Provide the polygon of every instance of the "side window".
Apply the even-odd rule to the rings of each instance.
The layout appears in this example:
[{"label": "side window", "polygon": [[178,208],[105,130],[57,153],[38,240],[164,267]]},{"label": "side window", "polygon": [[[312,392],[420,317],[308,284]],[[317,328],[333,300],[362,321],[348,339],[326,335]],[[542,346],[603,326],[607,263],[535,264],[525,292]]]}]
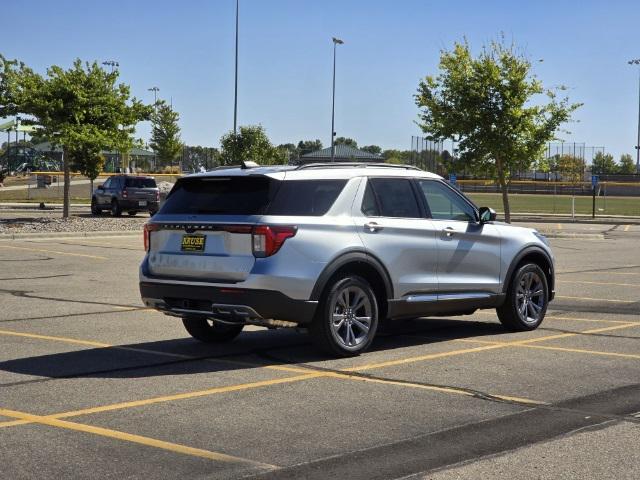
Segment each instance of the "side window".
[{"label": "side window", "polygon": [[103,184],[103,188],[106,189],[110,188],[111,184],[111,181],[112,177],[109,177]]},{"label": "side window", "polygon": [[364,215],[370,217],[380,216],[379,210],[373,190],[370,181],[367,183],[362,203],[361,210]]},{"label": "side window", "polygon": [[437,219],[463,221],[467,222],[476,220],[474,209],[462,198],[445,185],[438,181],[432,180],[420,180],[419,184],[424,195],[433,219]]},{"label": "side window", "polygon": [[370,178],[368,181],[372,188],[373,195],[377,203],[377,208],[379,212],[379,216],[401,218],[420,218],[421,216],[417,201],[412,188],[410,180],[405,178]]},{"label": "side window", "polygon": [[268,215],[274,215],[313,216],[321,216],[327,213],[342,191],[347,182],[344,180],[303,180],[287,181],[283,182],[271,204],[268,208]]}]

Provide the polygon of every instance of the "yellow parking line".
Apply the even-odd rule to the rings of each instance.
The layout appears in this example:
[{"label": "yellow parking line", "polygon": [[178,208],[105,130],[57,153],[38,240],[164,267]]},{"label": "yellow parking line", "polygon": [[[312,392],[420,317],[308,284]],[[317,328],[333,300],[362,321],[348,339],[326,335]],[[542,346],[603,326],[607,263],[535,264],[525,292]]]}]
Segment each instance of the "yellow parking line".
[{"label": "yellow parking line", "polygon": [[558,230],[562,230],[563,228],[562,224],[558,223],[557,224],[557,228]]},{"label": "yellow parking line", "polygon": [[59,428],[87,433],[143,445],[182,454],[194,456],[226,463],[242,464],[264,469],[271,470],[277,468],[276,466],[262,463],[221,453],[190,447],[183,445],[119,431],[110,429],[57,419],[52,417],[42,416],[11,410],[0,408],[0,415],[30,422]]},{"label": "yellow parking line", "polygon": [[[59,419],[118,410],[167,402],[172,401],[189,399],[212,395],[252,389],[281,384],[291,383],[318,377],[329,376],[331,373],[321,372],[311,372],[301,375],[281,378],[213,388],[171,395],[155,397],[127,402],[123,402],[49,415],[42,418],[51,419]],[[23,424],[32,423],[31,420],[22,418],[19,422],[10,422],[0,423],[0,428]],[[4,415],[0,408],[0,414],[8,417],[17,418],[10,415]]]},{"label": "yellow parking line", "polygon": [[[594,272],[600,274],[613,275],[640,275],[640,272],[624,272],[610,271],[604,270],[602,271]],[[572,275],[589,274],[593,272],[572,272],[568,271],[570,272],[556,272],[557,274],[562,275]],[[630,268],[636,268],[639,267],[634,265],[634,266]]]},{"label": "yellow parking line", "polygon": [[23,247],[12,246],[1,244],[0,248],[14,249],[28,251],[45,253],[49,253],[61,255],[82,257],[103,260],[108,260],[107,257],[93,255],[74,253],[57,251],[53,250],[46,249],[42,249]]},{"label": "yellow parking line", "polygon": [[631,224],[630,226],[629,224],[624,227],[624,232],[625,232],[629,231]]},{"label": "yellow parking line", "polygon": [[[597,323],[603,323],[624,324],[631,323],[633,322],[619,320],[597,319],[593,319],[578,317],[573,317],[550,315],[545,316],[545,320],[561,320],[582,322]],[[474,315],[484,315],[491,316],[497,318],[495,311],[488,311],[482,310],[474,313]]]},{"label": "yellow parking line", "polygon": [[637,327],[640,323],[636,322],[634,323],[627,323],[625,324],[586,330],[578,332],[572,333],[567,333],[542,337],[535,338],[527,340],[508,342],[508,344],[514,344],[518,345],[525,344],[537,343],[543,341],[552,340],[562,338],[566,338],[580,335],[589,334],[599,333],[611,331],[633,327]]},{"label": "yellow parking line", "polygon": [[28,333],[4,330],[0,330],[0,335],[20,337],[43,340],[47,340],[89,346],[104,348],[109,347],[111,345],[103,343],[85,340],[80,340],[71,338],[54,336],[43,335]]},{"label": "yellow parking line", "polygon": [[465,349],[451,351],[431,354],[422,355],[418,356],[375,363],[362,365],[344,369],[345,372],[351,371],[355,372],[365,370],[374,369],[417,362],[421,361],[447,357],[488,350],[501,347],[501,345],[493,345],[489,346]]},{"label": "yellow parking line", "polygon": [[640,359],[640,355],[620,353],[614,352],[598,351],[587,349],[581,349],[562,347],[558,347],[542,345],[517,345],[521,347],[551,350],[566,352],[581,353],[586,354],[617,357],[636,359]]},{"label": "yellow parking line", "polygon": [[[374,369],[460,355],[516,346],[537,342],[575,336],[581,334],[602,332],[637,326],[638,322],[595,329],[574,333],[566,333],[513,342],[496,342],[478,347],[455,350],[451,351],[405,358],[356,366],[349,368],[343,369],[344,375],[336,372],[311,372],[307,369],[301,370],[309,372],[301,375],[216,388],[165,396],[88,408],[80,410],[49,415],[42,418],[57,419],[122,409],[148,405],[164,402],[194,398],[223,393],[239,391],[279,384],[291,383],[314,378],[329,377],[348,377],[348,372],[354,372]],[[29,419],[20,419],[19,422],[10,422],[0,423],[0,428],[30,423]],[[522,398],[496,395],[497,397],[535,403],[538,401]],[[53,337],[28,334],[23,334],[36,338],[53,339],[65,341],[64,337]],[[448,392],[446,388],[434,387],[429,389]],[[99,343],[71,339],[74,342]],[[473,340],[458,339],[462,342],[473,342]],[[280,366],[264,366],[264,368],[279,368]],[[479,339],[477,343],[486,343]],[[281,366],[288,369],[292,367]]]},{"label": "yellow parking line", "polygon": [[604,285],[618,286],[631,287],[640,287],[640,284],[617,283],[605,282],[584,281],[570,280],[556,280],[557,283],[564,283],[581,284]]},{"label": "yellow parking line", "polygon": [[556,296],[555,298],[569,299],[573,299],[591,301],[609,302],[620,303],[637,303],[637,301],[633,300],[608,299],[596,298],[585,297],[569,296]]},{"label": "yellow parking line", "polygon": [[[113,345],[105,343],[66,337],[45,335],[4,330],[0,330],[0,335],[12,336],[51,341],[102,348],[109,348],[117,350],[128,351],[174,358],[199,360],[198,358],[190,355],[134,347]],[[216,363],[223,363],[243,366],[246,367],[261,368],[298,373],[306,373],[309,369],[304,369],[282,365],[265,365],[223,358],[202,358],[201,361],[210,361]]]}]

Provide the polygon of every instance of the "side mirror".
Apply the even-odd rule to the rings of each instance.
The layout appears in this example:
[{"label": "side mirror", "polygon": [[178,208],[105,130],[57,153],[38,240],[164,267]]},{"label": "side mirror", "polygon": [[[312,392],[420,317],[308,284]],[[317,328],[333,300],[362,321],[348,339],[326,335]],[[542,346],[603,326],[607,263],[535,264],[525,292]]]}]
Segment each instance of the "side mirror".
[{"label": "side mirror", "polygon": [[102,190],[104,189],[103,184],[99,184],[96,189],[98,190]]},{"label": "side mirror", "polygon": [[489,207],[481,207],[479,210],[480,223],[486,223],[491,222],[496,220],[497,215],[495,211],[491,208]]}]

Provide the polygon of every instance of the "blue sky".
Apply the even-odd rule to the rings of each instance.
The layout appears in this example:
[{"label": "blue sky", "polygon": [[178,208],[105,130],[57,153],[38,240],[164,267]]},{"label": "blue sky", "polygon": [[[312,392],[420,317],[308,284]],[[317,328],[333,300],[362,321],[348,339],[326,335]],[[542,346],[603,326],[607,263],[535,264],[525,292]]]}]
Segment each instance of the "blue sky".
[{"label": "blue sky", "polygon": [[[638,117],[638,73],[626,60],[640,57],[640,1],[469,1],[441,2],[410,0],[240,0],[239,124],[263,124],[274,144],[319,138],[326,145],[330,140],[332,35],[345,39],[338,52],[336,111],[336,134],[355,138],[360,145],[377,144],[385,148],[409,148],[411,136],[421,133],[415,123],[418,111],[412,98],[420,78],[436,71],[440,51],[466,36],[476,49],[502,32],[515,40],[535,63],[535,73],[547,86],[565,84],[573,101],[584,103],[562,139],[604,147],[612,154],[633,153]],[[0,52],[10,58],[19,58],[42,73],[51,64],[69,66],[75,58],[119,61],[122,80],[131,85],[134,96],[152,102],[151,86],[159,86],[161,98],[171,99],[179,114],[185,143],[218,146],[221,135],[232,128],[233,108],[234,0],[152,1],[121,1],[30,0],[27,4],[16,1],[3,1],[0,34]],[[150,126],[141,123],[137,135],[147,139]]]}]

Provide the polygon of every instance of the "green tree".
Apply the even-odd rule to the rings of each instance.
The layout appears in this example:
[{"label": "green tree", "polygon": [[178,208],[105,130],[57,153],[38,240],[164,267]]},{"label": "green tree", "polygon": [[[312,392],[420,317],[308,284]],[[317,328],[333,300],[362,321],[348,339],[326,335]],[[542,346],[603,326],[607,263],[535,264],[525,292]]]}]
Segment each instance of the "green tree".
[{"label": "green tree", "polygon": [[105,159],[101,152],[102,148],[99,142],[88,140],[79,145],[69,148],[67,152],[69,165],[70,169],[79,172],[90,179],[90,189],[93,194],[93,185],[94,181],[103,169],[105,163]]},{"label": "green tree", "polygon": [[30,70],[22,63],[15,60],[9,60],[0,54],[0,118],[3,118],[15,115],[19,112],[17,102],[15,97],[17,93],[18,86],[17,85],[18,80],[23,73],[30,73]]},{"label": "green tree", "polygon": [[285,144],[281,144],[276,147],[281,153],[284,158],[290,163],[295,163],[299,158],[300,152],[296,145],[292,143],[287,143]]},{"label": "green tree", "polygon": [[297,146],[298,151],[300,156],[313,152],[320,150],[322,150],[323,146],[322,142],[318,139],[314,140],[300,141]]},{"label": "green tree", "polygon": [[208,170],[218,165],[220,160],[220,153],[217,148],[212,147],[194,146],[185,146],[183,150],[184,152],[184,160],[183,167],[191,171],[198,171],[202,168]]},{"label": "green tree", "polygon": [[611,154],[605,154],[600,151],[595,154],[592,160],[591,172],[596,175],[605,174],[614,174],[618,172],[618,166],[615,161]]},{"label": "green tree", "polygon": [[636,166],[634,160],[630,154],[622,154],[620,158],[619,173],[622,174],[632,174],[636,173]]},{"label": "green tree", "polygon": [[369,146],[365,146],[361,147],[361,150],[375,155],[380,155],[382,152],[382,148],[376,145],[367,145]]},{"label": "green tree", "polygon": [[386,163],[401,164],[409,164],[411,160],[411,151],[405,150],[403,151],[395,149],[387,149],[382,152],[382,156]]},{"label": "green tree", "polygon": [[181,154],[183,145],[180,139],[179,114],[172,109],[165,101],[159,100],[155,107],[156,110],[152,116],[152,120],[153,124],[151,138],[149,145],[156,154],[161,165],[164,166],[172,165],[176,158]]},{"label": "green tree", "polygon": [[[124,84],[116,84],[118,71],[109,73],[99,67],[98,62],[84,63],[78,58],[68,71],[58,66],[49,67],[45,78],[22,65],[14,77],[11,96],[15,102],[17,111],[31,116],[30,122],[36,126],[35,134],[49,140],[52,144],[61,146],[63,150],[64,192],[63,218],[69,217],[69,185],[71,155],[78,162],[91,162],[84,171],[95,172],[96,157],[93,153],[97,150],[112,149],[128,152],[133,144],[133,136],[137,122],[150,118],[151,108],[130,97],[130,88]],[[81,152],[93,152],[84,157]]]},{"label": "green tree", "polygon": [[354,148],[358,148],[357,143],[354,139],[343,137],[337,137],[334,142],[335,145],[345,145]]},{"label": "green tree", "polygon": [[268,138],[264,129],[261,125],[250,125],[246,126],[240,126],[238,133],[230,132],[224,135],[221,139],[221,164],[226,165],[237,164],[247,161],[252,161],[264,165],[280,164],[286,163],[286,159],[282,151],[273,146]]},{"label": "green tree", "polygon": [[584,179],[584,174],[585,168],[584,161],[579,157],[568,154],[560,156],[557,161],[557,170],[562,176],[562,180],[568,182],[575,187],[581,183]]},{"label": "green tree", "polygon": [[[531,72],[531,63],[511,45],[506,45],[503,39],[491,42],[475,58],[467,41],[456,43],[451,51],[441,51],[438,76],[428,76],[420,82],[415,100],[420,110],[420,126],[431,140],[453,138],[458,141],[459,157],[477,170],[481,169],[496,179],[501,189],[506,221],[510,223],[510,211],[508,193],[508,184],[511,173],[519,167],[528,166],[542,154],[545,143],[554,138],[560,125],[570,120],[571,113],[581,105],[569,103],[567,97],[558,99],[558,90],[546,90]],[[549,103],[542,104],[535,101],[540,94],[546,94]]]}]

